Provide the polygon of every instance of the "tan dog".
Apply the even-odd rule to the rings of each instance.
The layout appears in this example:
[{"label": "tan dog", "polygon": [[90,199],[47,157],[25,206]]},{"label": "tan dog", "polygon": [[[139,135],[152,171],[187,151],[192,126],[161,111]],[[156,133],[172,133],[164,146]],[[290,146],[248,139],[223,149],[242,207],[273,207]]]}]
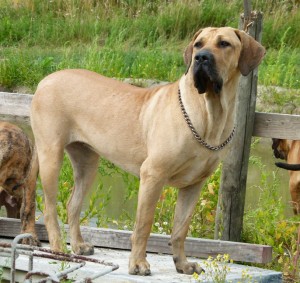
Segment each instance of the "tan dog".
[{"label": "tan dog", "polygon": [[272,146],[274,153],[274,157],[283,159],[287,161],[287,163],[280,163],[282,162],[274,163],[279,167],[287,170],[291,170],[289,172],[290,177],[289,184],[290,193],[291,195],[294,214],[298,214],[300,211],[300,152],[300,141],[298,140],[274,139]]},{"label": "tan dog", "polygon": [[9,123],[0,121],[0,202],[0,206],[4,205],[6,208],[8,217],[21,218],[22,227],[21,229],[21,233],[31,233],[34,238],[33,244],[37,245],[39,243],[35,231],[35,198],[36,182],[38,171],[38,163],[37,156],[26,134],[18,127]]},{"label": "tan dog", "polygon": [[[156,205],[164,185],[169,185],[179,188],[178,198],[171,241],[174,262],[178,272],[187,274],[200,273],[201,269],[197,264],[188,262],[184,252],[184,243],[193,211],[198,199],[203,182],[214,171],[225,151],[209,149],[196,140],[187,123],[192,124],[197,139],[201,138],[210,145],[216,146],[229,142],[233,135],[233,127],[236,90],[240,74],[246,75],[259,64],[265,53],[264,48],[243,31],[227,28],[207,28],[197,32],[185,52],[184,56],[188,69],[179,81],[167,85],[146,89],[137,87],[114,80],[86,70],[63,70],[50,75],[40,82],[32,102],[31,119],[39,158],[40,174],[45,196],[45,220],[52,250],[61,250],[61,241],[56,209],[57,181],[65,149],[70,158],[74,169],[75,186],[68,204],[68,215],[72,249],[76,254],[93,254],[93,247],[83,241],[79,227],[79,218],[83,199],[94,180],[97,170],[99,156],[106,158],[122,168],[140,177],[140,184],[135,228],[131,238],[132,248],[129,264],[129,274],[150,275],[150,266],[146,259],[146,248]],[[183,117],[183,107],[188,114],[189,119]],[[215,149],[223,149],[223,145]]]}]

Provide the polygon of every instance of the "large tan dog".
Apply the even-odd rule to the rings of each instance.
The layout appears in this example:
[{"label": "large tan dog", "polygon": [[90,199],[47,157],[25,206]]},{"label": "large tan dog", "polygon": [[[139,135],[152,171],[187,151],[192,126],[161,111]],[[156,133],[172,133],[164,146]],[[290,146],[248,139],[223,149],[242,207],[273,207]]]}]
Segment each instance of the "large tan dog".
[{"label": "large tan dog", "polygon": [[283,159],[287,161],[287,163],[280,163],[282,162],[274,163],[279,167],[287,170],[291,170],[289,172],[290,178],[289,183],[289,187],[292,200],[292,203],[294,214],[300,213],[300,154],[300,141],[298,140],[274,139],[273,138],[273,142],[272,146],[275,157]]},{"label": "large tan dog", "polygon": [[7,212],[7,217],[21,218],[21,233],[31,233],[34,238],[33,244],[39,244],[35,231],[35,199],[36,183],[38,171],[38,162],[36,153],[27,136],[19,127],[9,123],[0,121],[0,207],[5,205]]},{"label": "large tan dog", "polygon": [[[184,55],[187,71],[177,82],[148,89],[140,88],[117,81],[86,70],[63,70],[50,75],[40,82],[32,102],[31,119],[39,158],[40,174],[45,196],[45,220],[52,250],[61,250],[61,241],[56,209],[57,181],[65,149],[70,158],[74,169],[75,186],[68,204],[68,215],[72,249],[77,254],[93,254],[93,246],[83,241],[79,227],[79,217],[83,199],[94,180],[97,170],[99,156],[106,158],[122,168],[140,177],[140,184],[135,228],[131,238],[132,248],[129,264],[129,274],[150,275],[150,266],[146,259],[146,247],[156,205],[164,185],[169,185],[179,188],[178,198],[171,241],[174,262],[178,272],[187,274],[200,273],[201,269],[197,264],[188,262],[184,252],[184,243],[194,208],[197,202],[202,184],[214,170],[225,153],[223,149],[233,136],[236,88],[241,74],[246,75],[259,64],[265,53],[264,48],[244,32],[234,29],[226,28],[206,28],[197,32],[188,46]],[[209,149],[210,145],[217,146]]]}]

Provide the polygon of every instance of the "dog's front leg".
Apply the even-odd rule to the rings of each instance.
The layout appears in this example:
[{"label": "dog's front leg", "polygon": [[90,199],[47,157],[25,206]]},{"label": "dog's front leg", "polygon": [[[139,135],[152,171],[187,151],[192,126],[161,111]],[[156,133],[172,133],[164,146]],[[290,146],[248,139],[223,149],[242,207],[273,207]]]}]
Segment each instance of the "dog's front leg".
[{"label": "dog's front leg", "polygon": [[196,204],[199,198],[202,182],[180,189],[178,195],[174,220],[174,225],[173,229],[170,243],[172,247],[173,253],[173,260],[176,267],[177,272],[187,274],[192,274],[195,272],[199,274],[202,272],[202,268],[194,262],[188,262],[185,255],[184,248],[184,242],[187,235],[188,230],[189,226],[194,210]]},{"label": "dog's front leg", "polygon": [[141,170],[141,178],[139,191],[138,198],[138,205],[135,226],[134,231],[131,238],[132,248],[129,263],[129,274],[138,275],[151,275],[150,266],[146,258],[146,251],[147,241],[150,234],[151,228],[153,221],[154,214],[157,202],[160,196],[163,185],[162,177],[160,179],[158,174],[147,168],[146,169],[145,162]]}]

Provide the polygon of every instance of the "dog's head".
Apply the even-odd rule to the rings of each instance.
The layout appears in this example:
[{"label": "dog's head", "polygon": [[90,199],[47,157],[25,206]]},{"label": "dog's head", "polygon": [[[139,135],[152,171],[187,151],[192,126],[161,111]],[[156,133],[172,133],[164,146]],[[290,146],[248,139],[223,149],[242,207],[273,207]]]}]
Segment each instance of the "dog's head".
[{"label": "dog's head", "polygon": [[264,47],[243,31],[227,27],[221,28],[207,28],[199,30],[194,36],[192,40],[189,44],[184,53],[184,60],[187,67],[186,74],[191,72],[194,81],[194,85],[200,94],[204,93],[208,90],[211,90],[218,94],[222,91],[222,87],[235,76],[239,75],[240,73],[245,76],[258,66],[264,56],[265,52]]},{"label": "dog's head", "polygon": [[287,142],[287,140],[283,139],[279,139],[273,138],[272,141],[272,147],[275,158],[279,158],[282,159],[287,160],[287,158],[289,150],[289,146]]}]

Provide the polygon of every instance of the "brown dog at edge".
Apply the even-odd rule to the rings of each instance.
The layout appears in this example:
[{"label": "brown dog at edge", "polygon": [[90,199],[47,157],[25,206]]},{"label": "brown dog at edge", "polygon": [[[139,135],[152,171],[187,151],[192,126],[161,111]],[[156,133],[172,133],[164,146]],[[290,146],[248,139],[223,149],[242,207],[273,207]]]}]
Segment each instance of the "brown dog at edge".
[{"label": "brown dog at edge", "polygon": [[[106,158],[125,170],[132,173],[140,178],[137,212],[134,231],[131,238],[132,248],[129,263],[129,274],[149,275],[151,271],[146,256],[146,247],[152,224],[155,208],[164,185],[171,185],[179,189],[174,221],[174,225],[170,243],[173,253],[173,259],[178,272],[187,274],[200,273],[202,269],[197,264],[187,261],[184,250],[184,242],[187,235],[189,224],[203,184],[206,179],[215,169],[226,152],[225,144],[229,142],[234,132],[234,115],[236,91],[240,75],[247,75],[258,66],[265,54],[265,49],[246,33],[236,29],[225,27],[221,28],[206,28],[197,32],[183,54],[188,71],[177,81],[163,86],[148,88],[141,88],[108,78],[87,70],[67,70],[59,71],[48,76],[40,82],[33,99],[31,109],[31,119],[38,155],[41,180],[44,192],[45,204],[45,221],[52,250],[58,251],[62,248],[59,225],[57,220],[56,201],[58,185],[57,181],[65,150],[69,156],[73,166],[75,183],[68,205],[68,216],[72,250],[78,254],[93,254],[93,246],[83,240],[80,232],[79,223],[80,212],[83,200],[94,180],[97,171],[99,156]],[[192,122],[196,134],[209,145],[216,146],[216,150],[209,149],[197,141],[190,128]],[[182,112],[184,106],[190,120],[186,122]]]},{"label": "brown dog at edge", "polygon": [[[5,206],[7,212],[7,216],[13,218],[21,218],[21,233],[31,233],[34,239],[30,244],[39,245],[35,230],[35,206],[36,184],[38,169],[38,163],[37,156],[34,149],[25,133],[18,127],[10,123],[0,121],[0,207]],[[23,241],[28,243],[31,241]]]},{"label": "brown dog at edge", "polygon": [[287,161],[287,163],[277,162],[276,165],[277,166],[284,169],[289,170],[290,179],[289,182],[289,186],[292,202],[294,214],[300,213],[300,154],[300,141],[298,140],[277,139],[273,139],[272,147],[275,157],[278,158],[283,159]]}]

